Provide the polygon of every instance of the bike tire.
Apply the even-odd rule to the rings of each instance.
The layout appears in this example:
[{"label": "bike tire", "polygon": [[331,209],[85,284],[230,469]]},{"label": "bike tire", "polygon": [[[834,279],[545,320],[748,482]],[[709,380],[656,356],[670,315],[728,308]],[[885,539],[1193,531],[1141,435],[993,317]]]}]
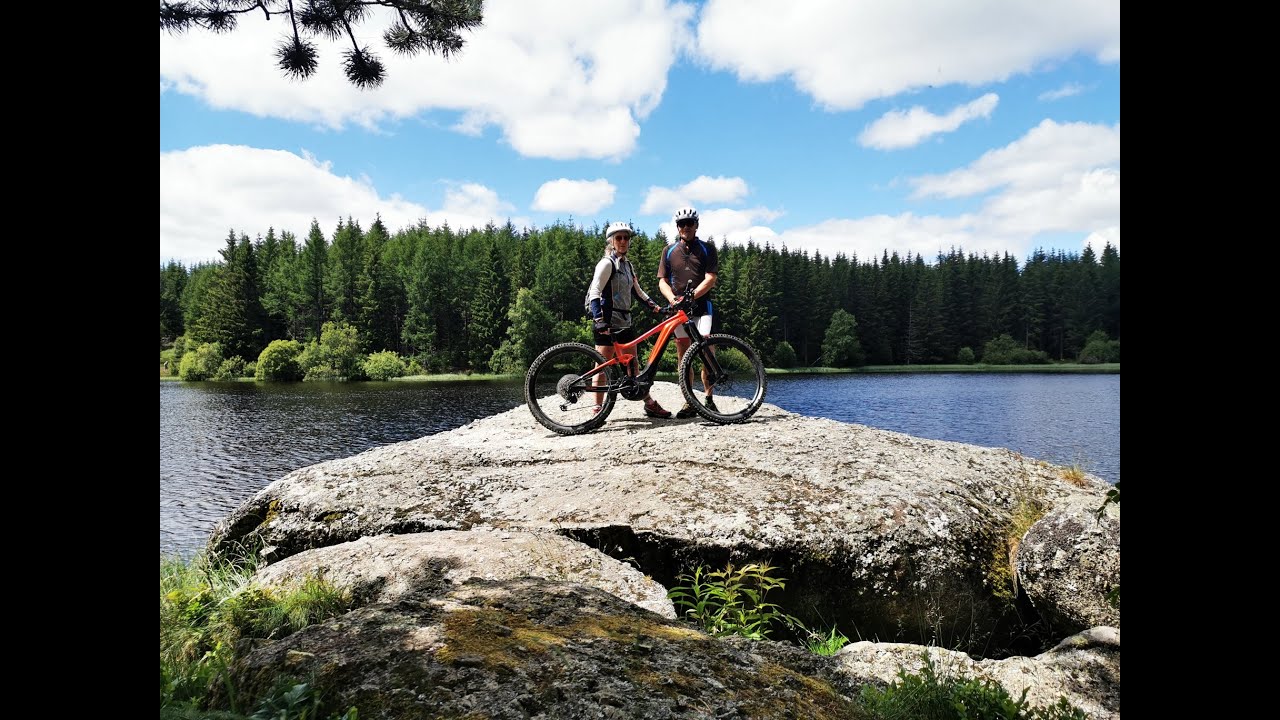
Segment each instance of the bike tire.
[{"label": "bike tire", "polygon": [[[526,374],[524,389],[526,403],[535,419],[546,428],[562,435],[576,435],[592,431],[603,425],[616,403],[616,392],[604,392],[599,413],[592,413],[595,404],[594,392],[587,389],[593,380],[576,380],[606,360],[594,347],[580,343],[562,343],[549,348],[538,356],[531,364]],[[605,376],[609,385],[616,386],[619,370],[615,365],[605,369]]]},{"label": "bike tire", "polygon": [[[686,400],[699,416],[716,423],[731,424],[744,422],[756,412],[763,402],[767,389],[767,381],[764,367],[754,349],[746,342],[736,337],[724,334],[710,334],[689,348],[680,361],[678,383]],[[701,373],[706,364],[704,354],[709,350],[714,352],[725,375],[713,383],[713,407],[707,406],[704,392],[695,392],[693,384],[702,382]]]}]

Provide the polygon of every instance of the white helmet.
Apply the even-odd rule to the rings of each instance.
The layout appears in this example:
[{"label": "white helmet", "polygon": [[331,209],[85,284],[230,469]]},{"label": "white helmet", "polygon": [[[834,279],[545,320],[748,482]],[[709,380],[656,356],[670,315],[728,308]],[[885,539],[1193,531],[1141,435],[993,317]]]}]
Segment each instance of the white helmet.
[{"label": "white helmet", "polygon": [[633,236],[635,233],[630,223],[619,221],[608,224],[606,232],[606,240],[611,239],[616,233],[625,232]]},{"label": "white helmet", "polygon": [[682,220],[691,220],[695,223],[698,223],[699,219],[698,212],[693,207],[685,207],[676,211],[673,217],[673,222],[678,225]]}]

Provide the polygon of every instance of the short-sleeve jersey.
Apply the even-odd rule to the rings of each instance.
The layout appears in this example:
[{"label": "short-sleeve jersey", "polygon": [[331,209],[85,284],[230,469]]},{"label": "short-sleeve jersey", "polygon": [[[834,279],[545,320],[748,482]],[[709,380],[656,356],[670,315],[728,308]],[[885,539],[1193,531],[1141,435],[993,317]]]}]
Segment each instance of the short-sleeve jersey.
[{"label": "short-sleeve jersey", "polygon": [[[701,283],[708,273],[718,273],[718,258],[715,245],[695,238],[692,249],[679,239],[665,247],[659,265],[657,275],[658,279],[667,278],[675,295],[681,295],[691,279],[694,288]],[[695,310],[695,315],[703,315],[711,313],[710,302],[712,293],[708,292],[699,299],[700,307]]]}]

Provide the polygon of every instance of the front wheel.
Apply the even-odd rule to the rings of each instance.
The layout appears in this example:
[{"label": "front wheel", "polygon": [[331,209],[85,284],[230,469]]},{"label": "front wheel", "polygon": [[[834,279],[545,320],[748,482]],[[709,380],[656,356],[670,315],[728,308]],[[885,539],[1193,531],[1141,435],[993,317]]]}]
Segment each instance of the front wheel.
[{"label": "front wheel", "polygon": [[[686,351],[679,365],[679,384],[686,400],[701,417],[717,423],[727,424],[744,422],[757,411],[764,400],[767,384],[764,368],[754,349],[743,340],[730,335],[714,334],[705,337]],[[697,385],[702,385],[700,392],[694,390]],[[708,389],[714,392],[710,395],[706,394]]]},{"label": "front wheel", "polygon": [[602,426],[616,403],[616,392],[604,392],[598,398],[594,389],[597,383],[605,383],[616,386],[619,369],[615,364],[599,372],[592,372],[607,360],[593,347],[579,343],[563,343],[549,348],[536,358],[527,371],[524,390],[526,402],[536,420],[546,428],[563,435],[574,435],[592,431]]}]

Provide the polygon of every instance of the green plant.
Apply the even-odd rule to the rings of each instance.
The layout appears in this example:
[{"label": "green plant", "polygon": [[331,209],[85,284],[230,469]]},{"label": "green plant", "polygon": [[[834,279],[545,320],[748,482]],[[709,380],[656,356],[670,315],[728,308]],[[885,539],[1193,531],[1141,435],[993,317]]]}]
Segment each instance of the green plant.
[{"label": "green plant", "polygon": [[878,718],[907,718],[933,720],[1087,720],[1087,715],[1081,710],[1072,706],[1063,698],[1047,707],[1029,707],[1026,701],[1026,689],[1016,700],[998,683],[990,679],[980,680],[959,675],[943,678],[939,675],[927,652],[923,654],[925,665],[919,675],[907,673],[904,667],[898,671],[899,680],[882,689],[869,685],[862,686],[859,701]]},{"label": "green plant", "polygon": [[344,322],[327,322],[323,324],[320,338],[311,342],[299,355],[298,361],[304,375],[303,380],[357,380],[363,377],[363,355],[360,353],[356,327]]},{"label": "green plant", "polygon": [[[238,713],[240,703],[227,671],[236,660],[235,649],[243,638],[268,639],[284,637],[307,626],[345,613],[351,606],[351,595],[321,578],[309,576],[292,586],[281,589],[259,587],[251,581],[259,563],[256,554],[250,553],[233,561],[201,555],[188,562],[172,558],[162,558],[160,571],[160,658],[161,708],[204,708],[212,685],[222,684],[231,710]],[[270,715],[300,720],[314,715]]]},{"label": "green plant", "polygon": [[185,381],[200,381],[209,379],[216,374],[223,361],[223,355],[222,346],[218,343],[207,343],[201,345],[192,352],[186,352],[179,364],[179,377]]},{"label": "green plant", "polygon": [[958,352],[956,362],[960,364],[969,365],[974,364],[975,360],[975,354],[972,348],[967,346],[961,348]]},{"label": "green plant", "polygon": [[273,340],[258,356],[255,376],[257,380],[270,381],[291,381],[300,380],[303,374],[298,360],[303,348],[297,340]]},{"label": "green plant", "polygon": [[769,366],[777,368],[790,368],[795,366],[797,362],[796,354],[792,345],[786,341],[782,341],[777,344],[771,356]]},{"label": "green plant", "polygon": [[691,574],[680,574],[677,579],[688,584],[675,587],[667,595],[678,608],[684,608],[684,614],[705,631],[716,637],[735,635],[756,639],[765,639],[773,629],[773,624],[799,625],[796,619],[782,612],[780,606],[764,601],[769,590],[785,588],[785,579],[770,577],[769,573],[777,568],[766,564],[748,564],[738,569],[731,563],[723,570],[711,571],[704,565],[697,566]]},{"label": "green plant", "polygon": [[[321,695],[314,690],[311,684],[305,682],[297,683],[286,683],[263,700],[248,720],[318,720],[322,711]],[[358,711],[353,707],[342,715],[330,715],[328,720],[358,720]]]},{"label": "green plant", "polygon": [[214,375],[212,379],[217,380],[236,380],[244,374],[245,366],[245,360],[238,356],[233,356],[223,361]]},{"label": "green plant", "polygon": [[805,645],[812,653],[822,656],[832,656],[851,641],[833,626],[829,634],[825,635],[811,630],[806,630],[807,634]]},{"label": "green plant", "polygon": [[384,351],[371,354],[363,361],[363,371],[370,380],[384,381],[405,375],[406,365],[395,351]]}]

